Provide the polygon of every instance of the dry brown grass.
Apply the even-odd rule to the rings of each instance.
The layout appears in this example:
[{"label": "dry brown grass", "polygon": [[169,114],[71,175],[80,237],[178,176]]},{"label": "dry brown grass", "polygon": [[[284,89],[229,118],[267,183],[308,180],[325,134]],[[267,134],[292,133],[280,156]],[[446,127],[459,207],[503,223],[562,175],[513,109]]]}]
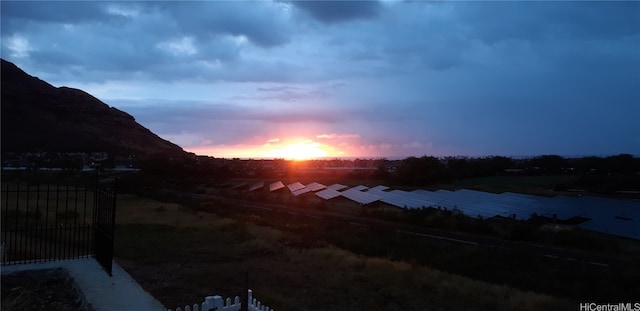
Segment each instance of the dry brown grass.
[{"label": "dry brown grass", "polygon": [[244,272],[249,273],[250,284],[259,299],[278,310],[495,310],[553,310],[575,308],[571,302],[546,295],[523,291],[511,287],[483,282],[444,272],[414,263],[358,255],[331,245],[302,249],[287,246],[292,234],[203,212],[195,212],[178,204],[165,203],[129,195],[121,195],[118,204],[116,258],[143,286],[168,307],[174,308],[201,301],[204,296],[215,294],[229,296],[238,294],[244,284]]}]

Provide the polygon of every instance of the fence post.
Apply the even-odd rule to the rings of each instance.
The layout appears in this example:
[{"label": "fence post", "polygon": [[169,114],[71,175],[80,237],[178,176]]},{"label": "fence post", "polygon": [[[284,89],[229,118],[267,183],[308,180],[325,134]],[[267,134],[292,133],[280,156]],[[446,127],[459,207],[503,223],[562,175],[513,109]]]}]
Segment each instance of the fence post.
[{"label": "fence post", "polygon": [[245,284],[244,289],[241,294],[241,304],[240,311],[248,311],[248,305],[250,304],[251,298],[251,293],[250,295],[251,290],[249,288],[249,275],[248,271],[245,271]]},{"label": "fence post", "polygon": [[117,178],[110,184],[103,186],[100,184],[99,175],[97,175],[94,199],[94,254],[96,259],[111,277],[112,275],[112,266],[114,242],[115,230],[115,219],[117,192],[116,194]]}]

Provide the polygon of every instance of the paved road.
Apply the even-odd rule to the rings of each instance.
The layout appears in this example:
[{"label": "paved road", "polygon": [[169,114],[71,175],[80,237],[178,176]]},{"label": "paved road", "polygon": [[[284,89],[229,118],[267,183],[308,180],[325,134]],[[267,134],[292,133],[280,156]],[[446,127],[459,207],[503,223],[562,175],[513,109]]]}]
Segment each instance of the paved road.
[{"label": "paved road", "polygon": [[308,218],[341,221],[347,224],[357,226],[365,226],[396,233],[423,237],[430,239],[445,241],[471,247],[485,247],[509,251],[518,251],[537,255],[548,258],[585,263],[596,266],[625,268],[635,263],[615,257],[586,252],[541,246],[529,243],[512,241],[467,233],[447,231],[386,221],[331,212],[314,210],[305,210],[284,205],[254,202],[217,196],[203,195],[188,193],[179,193],[183,196],[202,199],[218,199],[237,206],[264,212],[279,212],[308,217]]}]

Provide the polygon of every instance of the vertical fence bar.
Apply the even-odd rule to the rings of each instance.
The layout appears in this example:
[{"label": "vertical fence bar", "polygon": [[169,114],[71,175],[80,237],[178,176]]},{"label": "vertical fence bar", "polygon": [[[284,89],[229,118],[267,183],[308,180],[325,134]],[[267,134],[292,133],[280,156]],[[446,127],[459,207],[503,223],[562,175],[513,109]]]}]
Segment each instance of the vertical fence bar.
[{"label": "vertical fence bar", "polygon": [[95,243],[96,235],[97,217],[97,213],[98,209],[97,204],[98,201],[97,196],[98,187],[97,183],[98,179],[96,177],[96,183],[93,194],[93,202],[92,207],[93,211],[92,218],[92,228],[90,236],[92,248],[92,255],[95,256],[97,252],[96,249],[96,241]]},{"label": "vertical fence bar", "polygon": [[111,238],[111,242],[109,246],[110,248],[109,274],[112,277],[112,263],[114,255],[115,237],[115,227],[116,217],[117,195],[117,190],[118,178],[115,178],[112,186],[113,188],[111,192],[111,198],[112,200],[110,208],[111,214],[110,232]]},{"label": "vertical fence bar", "polygon": [[[82,236],[84,228],[83,225],[84,221],[84,217],[80,210],[78,212],[79,223],[78,223],[77,242],[78,256],[84,256]],[[81,202],[77,204],[82,204],[82,199],[81,194],[82,196],[81,188],[77,189],[78,196],[77,200]]]},{"label": "vertical fence bar", "polygon": [[93,218],[92,227],[93,231],[91,235],[92,255],[94,255],[95,257],[96,251],[96,240],[95,233],[97,225],[98,215],[98,198],[99,176],[99,172],[96,172],[96,177],[94,190],[93,197]]},{"label": "vertical fence bar", "polygon": [[22,230],[23,233],[21,234],[24,240],[24,253],[27,258],[27,262],[31,262],[31,256],[28,256],[27,255],[30,250],[29,248],[30,244],[29,229],[29,215],[30,193],[30,186],[28,183],[26,186],[26,195],[25,224],[23,229]]},{"label": "vertical fence bar", "polygon": [[87,252],[89,255],[93,255],[93,242],[92,238],[93,234],[92,235],[93,223],[93,206],[88,204],[91,204],[92,195],[93,195],[92,191],[90,187],[86,188],[85,200],[87,201],[86,208],[88,209],[87,224],[85,234]]},{"label": "vertical fence bar", "polygon": [[100,205],[101,201],[100,194],[101,196],[101,191],[99,181],[99,177],[97,174],[96,179],[96,185],[94,195],[94,215],[93,242],[94,250],[93,252],[96,259],[102,266],[101,257],[101,250],[100,248],[102,239],[100,235],[101,213],[100,215],[102,209]]},{"label": "vertical fence bar", "polygon": [[98,181],[94,196],[95,215],[94,234],[95,255],[97,260],[111,277],[112,275],[112,266],[114,241],[115,211],[116,202],[115,187],[115,183],[111,184],[101,184]]},{"label": "vertical fence bar", "polygon": [[83,251],[83,255],[88,255],[89,251],[87,247],[87,240],[88,242],[87,234],[90,230],[87,229],[88,226],[87,221],[87,193],[88,189],[85,185],[84,192],[84,196],[83,219],[83,224],[82,239]]},{"label": "vertical fence bar", "polygon": [[54,234],[55,236],[54,255],[54,260],[59,257],[60,249],[60,242],[59,244],[60,236],[59,214],[59,202],[60,190],[60,186],[58,183],[56,186],[56,194],[55,215],[55,230]]},{"label": "vertical fence bar", "polygon": [[9,216],[8,218],[9,204],[9,198],[10,194],[9,190],[9,186],[7,183],[6,187],[5,198],[3,226],[3,232],[2,243],[4,243],[4,245],[2,257],[2,263],[6,263],[8,261],[7,257],[8,253],[9,242],[7,238],[8,232],[8,222]]},{"label": "vertical fence bar", "polygon": [[81,246],[82,250],[81,251],[83,256],[87,254],[85,245],[86,245],[85,241],[86,231],[86,225],[87,221],[86,214],[86,184],[83,189],[82,196],[83,207],[82,216],[81,220],[82,218],[81,226],[82,228],[80,240],[81,240]]},{"label": "vertical fence bar", "polygon": [[[51,240],[50,227],[49,215],[50,213],[49,209],[50,205],[50,185],[48,184],[47,183],[45,201],[46,199],[45,208],[45,231],[44,229],[45,236],[44,240],[46,241],[50,241]],[[45,258],[47,258],[47,260],[51,258],[51,244],[50,242],[45,244]]]},{"label": "vertical fence bar", "polygon": [[78,209],[78,187],[76,184],[74,191],[74,223],[72,233],[72,243],[71,243],[73,248],[72,251],[72,257],[76,258],[78,255],[78,249],[77,251],[78,245],[77,237],[78,235],[78,228],[77,221],[79,216]]},{"label": "vertical fence bar", "polygon": [[25,218],[25,222],[21,230],[21,235],[24,242],[24,246],[23,255],[28,263],[32,262],[31,250],[30,246],[31,242],[31,235],[30,237],[32,226],[32,220],[30,219],[32,211],[30,210],[31,200],[31,195],[30,191],[31,185],[27,184],[25,192],[26,192],[25,215],[24,220]]},{"label": "vertical fence bar", "polygon": [[66,187],[65,196],[65,211],[64,215],[63,238],[63,242],[62,246],[63,248],[63,252],[62,256],[66,259],[69,258],[69,242],[68,244],[69,236],[69,225],[68,227],[69,219],[69,186],[67,183]]},{"label": "vertical fence bar", "polygon": [[40,224],[40,217],[41,219],[40,210],[40,184],[38,184],[36,188],[37,193],[36,194],[36,227],[38,231],[36,235],[37,237],[37,244],[36,246],[38,255],[42,260],[42,249],[43,241],[42,237],[43,231]]},{"label": "vertical fence bar", "polygon": [[18,224],[19,214],[19,207],[20,189],[19,184],[17,184],[16,189],[16,214],[15,225],[12,231],[13,238],[14,242],[13,241],[14,249],[14,255],[15,259],[18,259],[19,249],[19,244],[18,246],[19,241],[17,235],[17,230],[19,223]]}]

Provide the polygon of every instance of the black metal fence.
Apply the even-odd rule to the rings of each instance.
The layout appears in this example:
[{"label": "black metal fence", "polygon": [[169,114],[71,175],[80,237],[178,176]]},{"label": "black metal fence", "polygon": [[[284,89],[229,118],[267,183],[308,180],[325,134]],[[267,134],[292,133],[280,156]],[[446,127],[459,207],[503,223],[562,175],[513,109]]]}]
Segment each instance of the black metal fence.
[{"label": "black metal fence", "polygon": [[[98,230],[108,230],[112,239],[106,243],[110,249],[107,253],[108,259],[102,256],[100,262],[111,276],[111,262],[113,254],[113,232],[116,194],[114,182],[109,185],[97,182],[95,187],[63,185],[30,185],[11,183],[3,185],[1,189],[1,243],[2,249],[0,253],[2,265],[29,263],[81,258],[86,257],[96,257],[97,249],[104,249],[104,238],[98,243]],[[105,229],[104,215],[109,215],[109,226]],[[108,261],[108,266],[102,263]],[[97,223],[101,224],[99,229]]]}]

